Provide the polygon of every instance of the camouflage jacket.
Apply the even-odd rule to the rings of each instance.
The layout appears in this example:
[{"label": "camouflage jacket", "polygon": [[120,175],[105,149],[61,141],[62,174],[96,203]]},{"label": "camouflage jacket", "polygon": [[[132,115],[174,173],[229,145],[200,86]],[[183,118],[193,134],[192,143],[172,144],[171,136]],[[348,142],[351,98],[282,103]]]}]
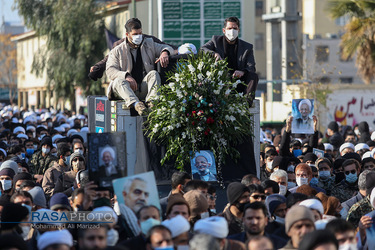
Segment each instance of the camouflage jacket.
[{"label": "camouflage jacket", "polygon": [[344,180],[340,182],[340,183],[333,187],[333,188],[331,191],[331,196],[333,196],[339,199],[341,203],[346,201],[356,195],[358,191],[359,191],[357,181],[355,184],[351,185],[345,180]]},{"label": "camouflage jacket", "polygon": [[368,195],[361,200],[353,205],[350,209],[348,213],[347,220],[348,221],[356,228],[358,227],[361,217],[374,210],[374,209],[371,204]]},{"label": "camouflage jacket", "polygon": [[35,152],[32,156],[31,160],[29,161],[30,169],[32,174],[36,174],[43,175],[48,168],[53,166],[54,162],[58,160],[58,158],[50,154],[49,154],[45,157],[42,156],[42,151]]},{"label": "camouflage jacket", "polygon": [[334,189],[335,183],[335,176],[331,176],[331,177],[325,180],[323,180],[319,178],[319,181],[317,185],[316,186],[325,190],[327,195],[330,196],[333,189]]}]

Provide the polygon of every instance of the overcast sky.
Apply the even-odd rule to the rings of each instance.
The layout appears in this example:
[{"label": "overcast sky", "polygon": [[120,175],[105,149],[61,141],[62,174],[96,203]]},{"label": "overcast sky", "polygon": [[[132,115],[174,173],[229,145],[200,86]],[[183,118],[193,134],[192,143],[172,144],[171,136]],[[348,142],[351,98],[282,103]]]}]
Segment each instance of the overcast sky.
[{"label": "overcast sky", "polygon": [[14,22],[21,22],[21,19],[19,15],[17,10],[13,11],[12,8],[13,4],[14,6],[14,1],[12,0],[0,0],[0,24],[2,24],[3,20],[3,16],[5,21]]}]

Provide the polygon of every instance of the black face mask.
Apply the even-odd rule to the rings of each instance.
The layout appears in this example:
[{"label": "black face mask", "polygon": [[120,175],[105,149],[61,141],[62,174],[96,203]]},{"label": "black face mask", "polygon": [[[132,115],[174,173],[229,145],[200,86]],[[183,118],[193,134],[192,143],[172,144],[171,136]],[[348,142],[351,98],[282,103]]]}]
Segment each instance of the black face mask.
[{"label": "black face mask", "polygon": [[100,198],[96,200],[93,201],[93,206],[94,208],[99,207],[106,206],[111,207],[111,204],[110,199],[103,197],[101,198]]},{"label": "black face mask", "polygon": [[235,204],[235,205],[240,212],[243,213],[245,206],[251,202],[246,202],[244,203],[239,203]]}]

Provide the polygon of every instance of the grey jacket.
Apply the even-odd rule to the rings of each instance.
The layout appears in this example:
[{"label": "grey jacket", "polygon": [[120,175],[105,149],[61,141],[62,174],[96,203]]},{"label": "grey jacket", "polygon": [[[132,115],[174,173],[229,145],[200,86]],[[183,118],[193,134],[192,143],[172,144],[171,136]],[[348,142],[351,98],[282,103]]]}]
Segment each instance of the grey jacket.
[{"label": "grey jacket", "polygon": [[[129,43],[125,41],[116,47],[111,50],[106,65],[106,72],[107,76],[111,81],[107,91],[107,96],[109,99],[113,99],[112,82],[117,78],[125,80],[126,76],[131,73],[133,66]],[[155,62],[160,55],[164,51],[168,51],[170,55],[176,54],[172,47],[165,44],[160,44],[155,42],[150,38],[144,38],[143,42],[140,47],[144,68],[147,73],[155,69]]]},{"label": "grey jacket", "polygon": [[[256,72],[255,65],[255,61],[253,51],[253,45],[240,39],[238,39],[237,58],[237,64],[238,68],[233,70],[238,70],[250,72],[254,73]],[[202,46],[201,49],[202,50],[206,52],[214,53],[218,53],[219,54],[221,58],[225,58],[224,51],[224,37],[223,35],[221,36],[213,36],[212,39]]]}]

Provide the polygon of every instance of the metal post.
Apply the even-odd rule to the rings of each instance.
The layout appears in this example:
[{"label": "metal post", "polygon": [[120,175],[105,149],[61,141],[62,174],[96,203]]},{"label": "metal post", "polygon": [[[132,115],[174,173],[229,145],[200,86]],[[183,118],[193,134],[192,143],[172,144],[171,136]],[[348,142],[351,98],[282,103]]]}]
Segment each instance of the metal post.
[{"label": "metal post", "polygon": [[132,5],[133,13],[133,17],[137,17],[136,14],[136,0],[132,0]]},{"label": "metal post", "polygon": [[250,109],[250,111],[253,115],[253,137],[254,153],[256,165],[257,177],[260,178],[260,101],[254,98],[253,105]]}]

